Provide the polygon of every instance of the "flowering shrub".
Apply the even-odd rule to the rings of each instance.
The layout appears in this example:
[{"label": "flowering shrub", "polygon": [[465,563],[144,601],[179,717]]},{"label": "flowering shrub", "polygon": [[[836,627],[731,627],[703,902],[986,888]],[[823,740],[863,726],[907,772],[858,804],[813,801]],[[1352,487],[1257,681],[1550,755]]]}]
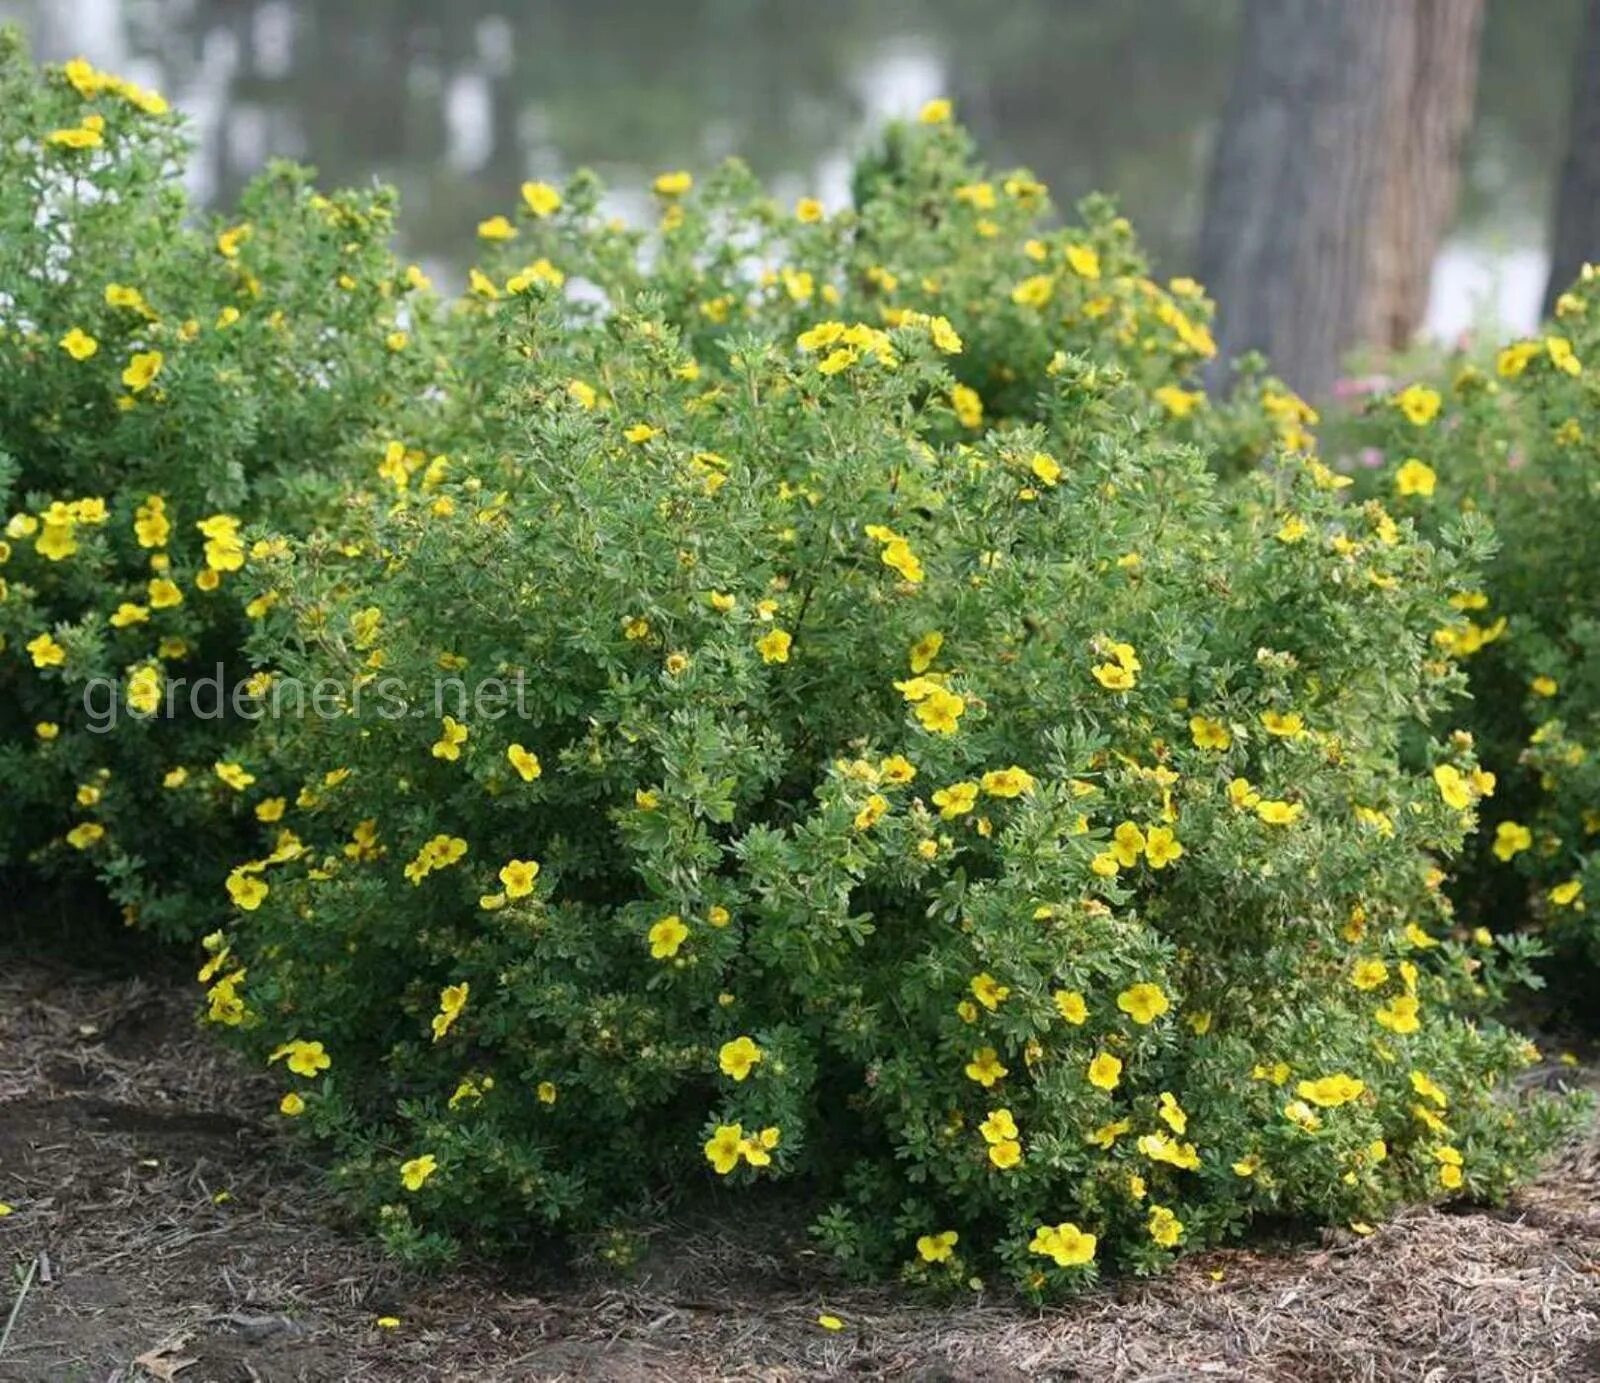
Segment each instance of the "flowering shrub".
[{"label": "flowering shrub", "polygon": [[[1200,290],[1149,281],[1125,223],[1094,202],[1078,228],[1044,231],[1045,191],[1023,172],[990,179],[939,102],[860,173],[855,210],[778,212],[737,164],[706,181],[665,173],[652,233],[603,222],[594,181],[524,186],[518,216],[490,218],[464,300],[446,314],[388,256],[385,199],[317,196],[293,170],[274,170],[225,223],[194,231],[170,180],[183,147],[159,99],[76,63],[37,81],[10,45],[0,66],[0,309],[7,530],[0,604],[0,762],[11,851],[94,861],[119,898],[168,931],[225,915],[203,944],[207,1018],[283,1076],[280,1110],[335,1146],[343,1178],[397,1250],[416,1256],[624,1229],[675,1190],[796,1180],[824,1206],[814,1232],[848,1269],[948,1289],[995,1270],[1036,1296],[1081,1286],[1109,1263],[1145,1272],[1270,1214],[1357,1223],[1435,1194],[1499,1195],[1561,1129],[1563,1107],[1509,1088],[1531,1049],[1480,1012],[1527,969],[1528,949],[1455,925],[1439,872],[1494,786],[1449,718],[1464,681],[1455,660],[1487,535],[1469,516],[1426,541],[1380,503],[1352,504],[1292,431],[1310,422],[1293,396],[1260,399],[1270,465],[1221,490],[1208,469],[1233,419],[1212,420],[1188,373],[1212,352]],[[177,681],[220,661],[251,695],[224,721],[153,715]],[[108,684],[120,723],[104,735],[81,691]]]},{"label": "flowering shrub", "polygon": [[1483,366],[1460,361],[1451,379],[1410,385],[1379,398],[1350,429],[1349,445],[1378,466],[1361,468],[1365,488],[1385,491],[1427,531],[1436,531],[1466,513],[1487,515],[1496,530],[1497,550],[1479,585],[1457,596],[1461,617],[1435,634],[1435,643],[1469,669],[1473,699],[1465,717],[1502,786],[1476,843],[1459,893],[1488,922],[1529,919],[1569,956],[1585,951],[1591,964],[1600,963],[1600,936],[1585,906],[1600,884],[1600,631],[1600,563],[1591,536],[1600,520],[1591,440],[1600,433],[1600,419],[1587,362],[1600,356],[1600,286],[1588,271],[1558,302],[1556,320],[1538,337],[1511,342]]},{"label": "flowering shrub", "polygon": [[1191,373],[1216,353],[1209,327],[1213,308],[1192,279],[1154,282],[1128,222],[1100,197],[1084,202],[1082,224],[1058,227],[1045,186],[1024,169],[995,174],[978,162],[968,133],[952,121],[948,103],[932,102],[915,125],[891,127],[882,146],[856,172],[854,205],[830,214],[816,198],[802,197],[790,209],[775,205],[741,163],[731,160],[701,187],[687,172],[665,173],[653,183],[660,220],[651,231],[631,229],[599,216],[597,184],[582,175],[565,191],[540,183],[524,184],[516,217],[497,216],[481,224],[484,260],[470,275],[470,296],[484,305],[572,278],[592,288],[610,309],[627,308],[644,292],[665,322],[675,327],[695,370],[720,376],[722,348],[733,335],[753,327],[787,338],[838,315],[884,330],[930,318],[953,323],[964,349],[945,358],[951,374],[938,438],[973,440],[993,424],[1048,421],[1051,378],[1074,353],[1120,368],[1144,387],[1125,398],[1184,432],[1207,405]]},{"label": "flowering shrub", "polygon": [[392,213],[385,195],[317,196],[297,169],[277,167],[250,188],[236,217],[197,229],[177,182],[188,148],[163,99],[78,62],[38,74],[13,35],[0,35],[0,410],[0,793],[0,858],[94,869],[132,914],[160,929],[197,935],[193,891],[207,892],[230,850],[230,822],[241,816],[246,775],[229,765],[247,728],[218,689],[197,715],[156,715],[172,691],[181,709],[195,680],[235,666],[246,624],[263,610],[236,596],[253,553],[243,527],[269,510],[283,523],[320,512],[340,450],[423,385],[432,370],[398,324],[401,311],[426,320],[385,248]]},{"label": "flowering shrub", "polygon": [[[949,400],[967,351],[962,328],[935,313],[876,318],[840,283],[837,300],[756,311],[727,333],[678,328],[689,293],[671,249],[690,209],[644,257],[599,226],[592,252],[638,291],[569,300],[555,258],[503,279],[480,269],[456,366],[482,381],[447,453],[425,437],[374,437],[364,465],[374,501],[246,574],[275,597],[250,647],[278,688],[332,687],[322,715],[271,717],[247,748],[262,845],[231,872],[202,973],[210,1019],[283,1074],[282,1112],[337,1144],[342,1176],[399,1250],[420,1255],[622,1227],[674,1190],[795,1180],[829,1203],[815,1233],[848,1268],[945,1288],[997,1270],[1034,1295],[1072,1288],[1109,1263],[1144,1272],[1269,1214],[1363,1223],[1408,1199],[1502,1192],[1558,1131],[1561,1107],[1507,1088],[1531,1049],[1468,1011],[1524,966],[1520,954],[1455,928],[1438,880],[1491,785],[1464,739],[1443,732],[1462,674],[1432,640],[1485,550],[1482,526],[1466,521],[1431,545],[1379,505],[1349,506],[1326,468],[1296,455],[1220,494],[1198,450],[1167,441],[1128,370],[1078,356],[1036,362],[1028,424],[952,433]],[[531,199],[582,216],[583,185]]]}]

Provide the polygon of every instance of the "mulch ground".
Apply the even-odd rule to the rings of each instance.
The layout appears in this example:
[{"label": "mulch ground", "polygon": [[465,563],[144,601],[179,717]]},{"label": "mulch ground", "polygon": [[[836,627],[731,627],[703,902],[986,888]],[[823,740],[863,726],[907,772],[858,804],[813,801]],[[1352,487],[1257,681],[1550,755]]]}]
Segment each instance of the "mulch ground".
[{"label": "mulch ground", "polygon": [[[339,1222],[337,1209],[292,1148],[261,1118],[272,1093],[194,1030],[192,990],[171,979],[105,977],[29,962],[0,977],[0,1200],[14,1207],[0,1222],[0,1379],[174,1380],[823,1378],[1250,1380],[1578,1380],[1600,1378],[1600,1142],[1590,1133],[1505,1208],[1411,1212],[1365,1239],[1345,1234],[1279,1250],[1241,1249],[1196,1256],[1159,1281],[1118,1283],[1060,1309],[1036,1312],[999,1299],[940,1310],[832,1284],[819,1263],[752,1250],[749,1228],[676,1227],[626,1281],[563,1268],[457,1271],[444,1278],[407,1274]],[[837,1334],[817,1327],[821,1310],[846,1321]]]}]

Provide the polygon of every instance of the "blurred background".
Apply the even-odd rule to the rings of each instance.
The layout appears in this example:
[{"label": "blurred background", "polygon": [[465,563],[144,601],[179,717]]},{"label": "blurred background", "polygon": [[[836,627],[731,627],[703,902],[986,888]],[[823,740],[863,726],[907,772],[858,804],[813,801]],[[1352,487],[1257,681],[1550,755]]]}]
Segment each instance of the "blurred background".
[{"label": "blurred background", "polygon": [[[664,167],[705,167],[728,153],[742,154],[785,199],[808,191],[835,207],[845,200],[851,159],[886,118],[911,114],[931,95],[950,95],[995,165],[1029,164],[1064,207],[1091,189],[1114,193],[1145,238],[1163,275],[1201,270],[1201,223],[1218,131],[1247,48],[1248,0],[813,0],[313,0],[0,0],[0,19],[19,22],[41,60],[79,56],[160,90],[191,117],[200,153],[189,174],[201,199],[225,204],[270,155],[309,161],[328,183],[393,182],[402,192],[407,250],[441,270],[459,269],[478,219],[511,207],[523,177],[558,179],[583,164],[603,173],[619,215],[643,216],[647,178]],[[1574,62],[1584,32],[1584,0],[1471,0],[1478,65],[1451,210],[1431,257],[1422,330],[1447,341],[1473,324],[1528,331],[1540,314],[1556,185],[1567,140]]]}]

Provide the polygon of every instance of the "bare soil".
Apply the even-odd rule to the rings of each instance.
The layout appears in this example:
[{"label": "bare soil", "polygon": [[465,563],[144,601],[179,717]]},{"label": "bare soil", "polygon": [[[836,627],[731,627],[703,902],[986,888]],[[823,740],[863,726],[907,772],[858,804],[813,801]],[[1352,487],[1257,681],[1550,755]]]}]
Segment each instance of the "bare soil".
[{"label": "bare soil", "polygon": [[[1341,1234],[1276,1250],[1260,1246],[1196,1256],[1156,1282],[1120,1282],[1056,1310],[1032,1311],[1001,1298],[936,1309],[887,1293],[845,1289],[789,1244],[765,1254],[750,1224],[672,1226],[627,1280],[551,1265],[463,1268],[443,1277],[406,1273],[345,1225],[312,1168],[264,1120],[273,1092],[194,1030],[194,990],[176,977],[105,977],[30,961],[0,976],[0,1200],[14,1208],[0,1223],[0,1380],[399,1380],[809,1378],[1188,1380],[1600,1380],[1600,1142],[1590,1133],[1505,1208],[1413,1211],[1365,1238]],[[821,1311],[846,1322],[836,1333],[818,1327]]]}]

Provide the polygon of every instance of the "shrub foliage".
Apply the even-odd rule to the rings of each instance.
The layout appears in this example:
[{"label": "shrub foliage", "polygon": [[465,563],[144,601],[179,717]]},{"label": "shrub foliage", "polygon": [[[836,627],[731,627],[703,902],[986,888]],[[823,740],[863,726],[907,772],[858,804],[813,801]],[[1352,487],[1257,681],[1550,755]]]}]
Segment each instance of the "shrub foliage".
[{"label": "shrub foliage", "polygon": [[[1144,1272],[1268,1216],[1362,1224],[1418,1198],[1501,1194],[1561,1130],[1563,1106],[1513,1090],[1532,1048],[1487,1015],[1534,948],[1456,924],[1442,873],[1495,784],[1454,722],[1465,680],[1457,659],[1490,536],[1471,513],[1420,532],[1400,507],[1357,500],[1316,456],[1305,405],[1274,385],[1218,418],[1190,379],[1212,348],[1200,289],[1150,280],[1127,225],[1099,201],[1054,230],[1044,189],[1026,172],[989,176],[940,102],[860,170],[854,209],[777,208],[740,166],[657,179],[658,224],[640,232],[604,220],[594,179],[524,187],[517,215],[490,219],[463,297],[447,307],[389,256],[384,199],[321,196],[286,168],[258,185],[240,218],[197,232],[159,175],[182,151],[158,102],[78,67],[33,79],[8,55],[6,171],[30,191],[0,234],[0,264],[19,285],[0,346],[25,389],[0,403],[0,441],[16,459],[4,601],[5,775],[38,795],[8,826],[94,858],[119,895],[177,930],[205,913],[205,1017],[282,1076],[281,1111],[333,1147],[341,1177],[397,1249],[418,1256],[621,1230],[695,1186],[749,1195],[794,1180],[820,1208],[812,1230],[848,1270],[948,1289],[997,1271],[1034,1296],[1080,1286],[1109,1264]],[[97,737],[70,706],[86,678],[109,676],[135,706],[209,650],[244,670],[268,715],[219,723],[136,717]],[[154,862],[183,855],[169,913],[146,895]]]}]

